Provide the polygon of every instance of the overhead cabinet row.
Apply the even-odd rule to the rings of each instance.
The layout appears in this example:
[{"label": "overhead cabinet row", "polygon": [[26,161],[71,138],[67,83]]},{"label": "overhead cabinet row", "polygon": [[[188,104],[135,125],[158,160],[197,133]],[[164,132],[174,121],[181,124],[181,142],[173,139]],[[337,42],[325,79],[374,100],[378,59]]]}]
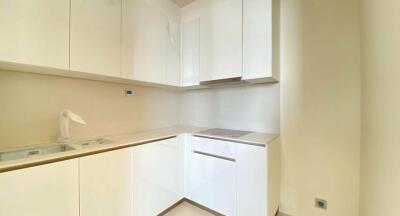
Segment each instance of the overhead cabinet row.
[{"label": "overhead cabinet row", "polygon": [[39,0],[35,1],[23,0],[0,0],[0,53],[0,61],[58,69],[91,74],[178,86],[180,82],[179,67],[180,50],[179,37],[179,8],[168,1],[156,0],[151,1],[143,0]]},{"label": "overhead cabinet row", "polygon": [[274,51],[273,34],[273,0],[197,0],[182,8],[167,0],[38,0],[34,2],[27,0],[0,0],[0,61],[58,69],[78,73],[104,76],[174,86],[195,86],[203,82],[233,78],[239,78],[253,82],[278,81],[277,56]]},{"label": "overhead cabinet row", "polygon": [[260,82],[279,81],[279,2],[274,0],[197,0],[192,3],[182,8],[181,18],[182,28],[182,57],[181,61],[182,85],[187,86],[212,83],[231,79],[242,80],[255,83]]}]

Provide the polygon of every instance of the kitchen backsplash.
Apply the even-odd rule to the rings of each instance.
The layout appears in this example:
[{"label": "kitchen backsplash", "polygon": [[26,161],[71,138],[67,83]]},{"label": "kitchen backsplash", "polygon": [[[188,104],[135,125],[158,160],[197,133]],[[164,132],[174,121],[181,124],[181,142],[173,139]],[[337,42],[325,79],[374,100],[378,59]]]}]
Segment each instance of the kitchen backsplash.
[{"label": "kitchen backsplash", "polygon": [[[54,142],[58,135],[58,115],[64,109],[69,109],[78,114],[86,121],[88,125],[80,125],[71,123],[71,136],[82,138],[131,132],[174,125],[178,123],[179,93],[166,90],[128,85],[59,77],[16,72],[0,71],[0,98],[2,99],[0,107],[0,148],[7,147],[13,147],[44,143]],[[134,89],[134,95],[129,97],[123,95],[126,87]]]}]

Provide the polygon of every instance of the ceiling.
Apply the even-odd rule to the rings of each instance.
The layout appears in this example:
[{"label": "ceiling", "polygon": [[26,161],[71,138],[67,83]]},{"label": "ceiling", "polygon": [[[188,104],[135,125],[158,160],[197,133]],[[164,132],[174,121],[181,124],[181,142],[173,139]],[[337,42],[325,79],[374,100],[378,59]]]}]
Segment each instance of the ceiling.
[{"label": "ceiling", "polygon": [[196,0],[172,0],[172,1],[181,7],[182,7]]}]

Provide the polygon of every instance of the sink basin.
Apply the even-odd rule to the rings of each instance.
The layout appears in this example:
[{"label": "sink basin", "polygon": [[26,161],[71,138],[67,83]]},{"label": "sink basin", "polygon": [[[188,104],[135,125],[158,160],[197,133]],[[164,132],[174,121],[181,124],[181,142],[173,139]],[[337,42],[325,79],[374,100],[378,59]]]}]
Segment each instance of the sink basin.
[{"label": "sink basin", "polygon": [[76,145],[80,147],[87,147],[95,145],[104,144],[109,144],[114,142],[112,141],[107,139],[101,138],[97,138],[99,139],[88,140],[76,142],[72,143],[71,145],[75,146]]},{"label": "sink basin", "polygon": [[19,150],[14,151],[0,152],[0,162],[13,160],[27,158],[43,155],[62,152],[73,150],[76,149],[71,146],[62,144],[64,145],[52,145],[34,148],[25,149]]}]

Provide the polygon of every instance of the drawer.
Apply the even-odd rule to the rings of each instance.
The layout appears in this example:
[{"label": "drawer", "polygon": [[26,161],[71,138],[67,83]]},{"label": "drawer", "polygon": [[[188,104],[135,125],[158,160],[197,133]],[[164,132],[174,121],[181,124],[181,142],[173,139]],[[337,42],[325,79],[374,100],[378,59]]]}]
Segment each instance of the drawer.
[{"label": "drawer", "polygon": [[236,157],[236,143],[225,141],[208,138],[205,138],[193,136],[192,139],[192,150],[193,152],[197,152],[209,154],[217,156],[235,159]]}]

